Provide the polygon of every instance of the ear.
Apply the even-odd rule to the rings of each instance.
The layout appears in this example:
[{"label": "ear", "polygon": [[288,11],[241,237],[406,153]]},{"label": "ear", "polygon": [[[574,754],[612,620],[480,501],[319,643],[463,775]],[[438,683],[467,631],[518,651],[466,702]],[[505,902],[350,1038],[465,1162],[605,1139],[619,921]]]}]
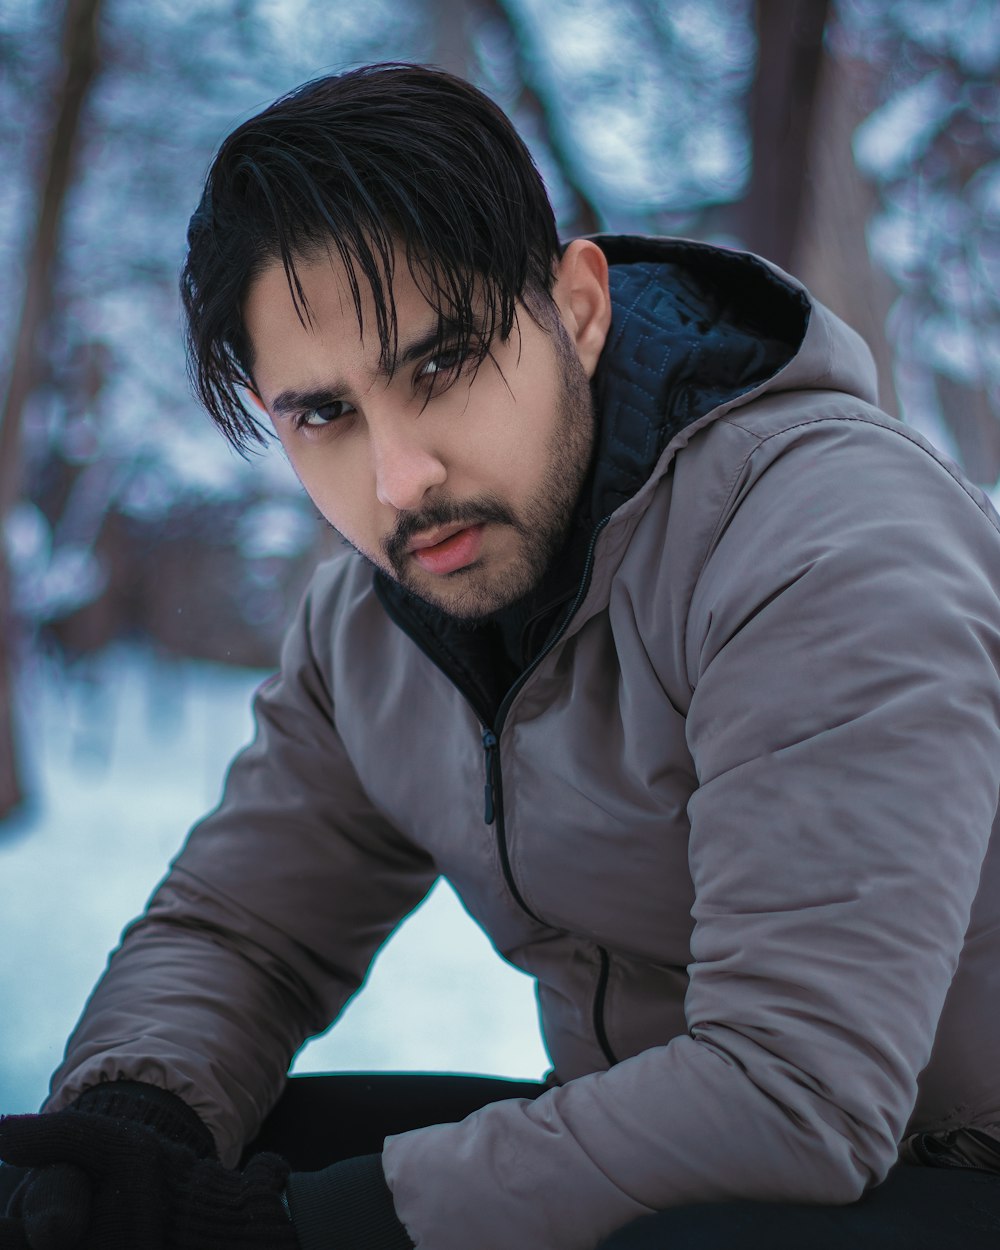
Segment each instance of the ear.
[{"label": "ear", "polygon": [[557,265],[553,296],[569,336],[575,347],[588,377],[592,377],[605,344],[611,321],[611,304],[608,280],[608,264],[603,251],[590,239],[576,239],[569,243]]}]

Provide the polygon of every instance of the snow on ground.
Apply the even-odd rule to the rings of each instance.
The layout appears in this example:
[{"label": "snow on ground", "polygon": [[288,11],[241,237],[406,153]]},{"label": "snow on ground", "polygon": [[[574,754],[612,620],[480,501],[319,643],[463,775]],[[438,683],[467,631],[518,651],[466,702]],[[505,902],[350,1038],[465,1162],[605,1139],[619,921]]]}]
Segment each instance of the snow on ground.
[{"label": "snow on ground", "polygon": [[[20,715],[35,801],[24,815],[0,825],[0,1112],[35,1110],[79,1011],[125,924],[140,910],[192,823],[217,802],[227,762],[250,733],[249,699],[263,674],[186,661],[154,660],[145,652],[116,649],[102,654],[68,678],[40,663],[26,673],[20,691]],[[383,948],[368,981],[332,1031],[307,1045],[296,1059],[295,1071],[399,1069],[478,1072],[526,1078],[539,1077],[548,1065],[538,1032],[533,982],[501,961],[447,886],[440,884]]]}]

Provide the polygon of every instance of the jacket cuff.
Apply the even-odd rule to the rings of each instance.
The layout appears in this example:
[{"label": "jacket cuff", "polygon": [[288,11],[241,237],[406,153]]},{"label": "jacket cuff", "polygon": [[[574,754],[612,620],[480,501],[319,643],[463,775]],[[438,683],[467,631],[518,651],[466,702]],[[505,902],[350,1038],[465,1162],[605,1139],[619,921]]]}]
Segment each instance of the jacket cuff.
[{"label": "jacket cuff", "polygon": [[295,1233],[302,1250],[414,1250],[414,1244],[396,1215],[391,1193],[385,1180],[380,1153],[347,1159],[315,1172],[293,1172],[289,1178],[286,1192]]},{"label": "jacket cuff", "polygon": [[105,1081],[82,1092],[71,1105],[73,1109],[136,1121],[145,1125],[177,1144],[188,1147],[200,1158],[216,1159],[217,1155],[212,1134],[194,1110],[178,1096],[150,1083],[127,1080]]}]

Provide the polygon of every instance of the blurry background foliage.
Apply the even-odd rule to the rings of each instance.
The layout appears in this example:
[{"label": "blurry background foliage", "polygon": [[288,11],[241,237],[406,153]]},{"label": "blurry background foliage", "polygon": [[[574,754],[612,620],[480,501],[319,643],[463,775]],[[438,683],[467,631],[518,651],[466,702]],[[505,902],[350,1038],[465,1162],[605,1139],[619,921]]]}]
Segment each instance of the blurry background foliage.
[{"label": "blurry background foliage", "polygon": [[880,368],[883,405],[918,426],[991,490],[1000,476],[1000,158],[1000,16],[993,0],[547,0],[40,0],[0,0],[0,238],[3,407],[0,411],[0,817],[21,795],[9,695],[18,664],[43,649],[69,664],[116,640],[136,639],[166,653],[263,666],[274,663],[282,627],[312,565],[334,541],[275,450],[247,464],[227,449],[186,389],[176,285],[187,223],[213,150],[234,125],[304,79],[372,60],[405,59],[438,64],[476,81],[513,116],[547,180],[564,236],[599,230],[682,234],[759,251],[796,273],[870,341]]}]

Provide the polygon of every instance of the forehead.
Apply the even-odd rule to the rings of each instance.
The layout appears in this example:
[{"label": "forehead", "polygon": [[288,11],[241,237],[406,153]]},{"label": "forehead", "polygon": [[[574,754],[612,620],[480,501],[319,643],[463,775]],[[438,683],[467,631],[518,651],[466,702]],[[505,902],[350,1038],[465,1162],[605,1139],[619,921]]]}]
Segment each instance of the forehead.
[{"label": "forehead", "polygon": [[326,389],[337,393],[358,392],[390,373],[397,348],[391,332],[393,313],[400,352],[407,344],[436,338],[438,315],[418,286],[405,263],[395,267],[391,291],[386,292],[384,314],[389,320],[389,338],[381,336],[375,295],[359,273],[357,304],[345,263],[337,256],[324,253],[295,262],[298,300],[293,296],[288,277],[280,261],[270,262],[250,284],[243,306],[244,322],[251,350],[250,367],[257,391],[266,402],[287,390]]},{"label": "forehead", "polygon": [[[362,273],[358,273],[355,290],[344,262],[337,254],[324,253],[295,260],[294,276],[287,274],[280,260],[271,261],[250,283],[243,305],[243,318],[255,360],[263,353],[269,356],[274,345],[304,336],[313,339],[334,336],[338,342],[351,343],[381,352],[377,298]],[[410,325],[436,319],[436,313],[419,288],[406,263],[395,265],[390,289],[387,283],[384,295],[384,313],[391,326],[394,311],[399,332]]]}]

